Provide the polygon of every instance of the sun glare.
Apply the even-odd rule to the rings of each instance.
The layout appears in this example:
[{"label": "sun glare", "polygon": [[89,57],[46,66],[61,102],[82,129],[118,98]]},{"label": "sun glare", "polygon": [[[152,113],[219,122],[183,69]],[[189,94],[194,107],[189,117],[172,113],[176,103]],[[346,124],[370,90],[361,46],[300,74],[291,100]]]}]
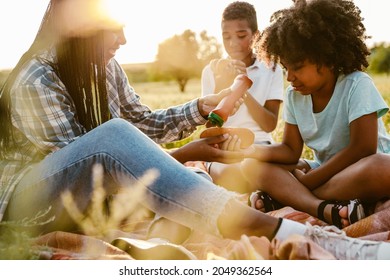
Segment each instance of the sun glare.
[{"label": "sun glare", "polygon": [[[118,52],[117,57],[121,63],[146,62],[153,61],[158,49],[158,44],[176,34],[180,34],[188,28],[198,33],[206,29],[208,35],[215,36],[221,43],[220,30],[220,15],[225,6],[233,0],[166,0],[162,1],[154,0],[82,0],[68,0],[59,2],[67,3],[76,2],[81,3],[100,2],[101,6],[96,15],[110,18],[124,26],[124,30],[128,43]],[[0,18],[0,26],[5,27],[0,30],[0,35],[3,41],[0,57],[0,70],[11,68],[15,65],[21,55],[27,50],[34,38],[49,0],[14,0],[10,1],[0,0],[0,10],[3,14]],[[361,9],[368,35],[373,36],[368,45],[378,42],[390,42],[389,33],[387,27],[389,22],[386,9],[376,9],[385,0],[354,0]],[[268,23],[271,12],[291,5],[292,0],[247,0],[254,4],[258,12],[259,26],[262,30]],[[66,25],[75,25],[87,22],[88,16],[82,9],[71,8],[69,19],[61,21]]]},{"label": "sun glare", "polygon": [[124,24],[126,21],[127,16],[128,18],[128,12],[126,8],[126,2],[129,3],[128,1],[124,0],[101,0],[102,2],[102,8],[108,15],[110,17],[119,22]]}]

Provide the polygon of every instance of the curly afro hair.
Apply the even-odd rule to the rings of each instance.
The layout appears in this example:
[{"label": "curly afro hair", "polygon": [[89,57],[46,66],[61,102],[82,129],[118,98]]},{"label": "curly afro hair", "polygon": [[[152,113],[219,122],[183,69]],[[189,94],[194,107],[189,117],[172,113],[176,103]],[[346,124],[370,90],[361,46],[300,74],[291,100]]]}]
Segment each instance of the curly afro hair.
[{"label": "curly afro hair", "polygon": [[358,70],[363,71],[368,65],[367,57],[370,53],[364,41],[369,37],[365,35],[366,29],[362,22],[363,20],[360,9],[350,0],[296,0],[293,6],[289,8],[277,11],[271,16],[271,23],[263,32],[256,42],[255,47],[260,59],[263,59],[269,63],[282,61],[288,64],[295,64],[307,60],[318,65],[324,65],[333,68],[336,74],[340,73],[348,74]]}]

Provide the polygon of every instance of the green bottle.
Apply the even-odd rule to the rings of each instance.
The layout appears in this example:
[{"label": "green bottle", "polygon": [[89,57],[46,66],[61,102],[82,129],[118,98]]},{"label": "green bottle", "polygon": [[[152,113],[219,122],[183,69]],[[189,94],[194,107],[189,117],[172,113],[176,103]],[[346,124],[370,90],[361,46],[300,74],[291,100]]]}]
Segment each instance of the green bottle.
[{"label": "green bottle", "polygon": [[210,112],[208,118],[211,124],[215,126],[222,127],[224,123],[225,123],[232,112],[234,108],[235,102],[241,98],[247,91],[251,87],[253,82],[249,79],[247,75],[243,74],[239,74],[235,79],[233,83],[230,87],[231,93],[222,99],[215,109]]}]

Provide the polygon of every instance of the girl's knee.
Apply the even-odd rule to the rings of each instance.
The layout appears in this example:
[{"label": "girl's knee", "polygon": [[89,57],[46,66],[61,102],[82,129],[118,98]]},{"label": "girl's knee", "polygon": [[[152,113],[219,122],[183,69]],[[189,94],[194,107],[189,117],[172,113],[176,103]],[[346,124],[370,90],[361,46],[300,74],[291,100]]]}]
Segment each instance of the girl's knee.
[{"label": "girl's knee", "polygon": [[244,177],[250,182],[259,182],[265,179],[270,176],[272,177],[273,171],[276,166],[272,164],[258,161],[253,159],[245,159],[241,164],[241,171]]},{"label": "girl's knee", "polygon": [[374,172],[376,171],[378,172],[384,168],[389,168],[390,164],[390,155],[388,154],[377,153],[377,154],[372,155],[364,158],[360,160],[357,164],[366,171],[370,170]]},{"label": "girl's knee", "polygon": [[242,161],[241,164],[240,169],[241,167],[241,171],[244,175],[253,173],[254,172],[258,169],[258,167],[260,164],[257,160],[253,159],[246,159]]},{"label": "girl's knee", "polygon": [[379,153],[372,156],[374,164],[378,166],[382,166],[390,167],[390,154],[387,154]]}]

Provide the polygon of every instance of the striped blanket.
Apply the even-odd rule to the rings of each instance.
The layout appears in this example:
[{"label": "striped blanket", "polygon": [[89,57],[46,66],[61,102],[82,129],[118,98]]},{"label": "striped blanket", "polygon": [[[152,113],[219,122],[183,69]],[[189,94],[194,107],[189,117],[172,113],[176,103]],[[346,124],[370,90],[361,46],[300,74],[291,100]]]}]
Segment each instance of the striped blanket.
[{"label": "striped blanket", "polygon": [[[275,240],[270,241],[263,237],[253,237],[243,236],[238,240],[225,239],[205,234],[194,230],[188,239],[180,244],[181,252],[188,250],[191,256],[201,260],[214,259],[238,259],[242,260],[253,259],[283,260],[296,259],[312,260],[317,259],[334,259],[333,255],[302,236],[295,235],[282,242]],[[111,240],[71,233],[61,232],[54,232],[38,237],[35,241],[34,249],[41,252],[39,258],[46,259],[136,259],[130,253],[113,245]],[[344,229],[348,236],[371,240],[390,241],[390,200],[377,204],[372,215]],[[327,225],[322,221],[303,212],[296,211],[290,207],[285,207],[267,214],[277,217],[281,217],[303,223],[309,222],[314,225]],[[110,238],[125,237],[137,238],[141,240],[145,239],[147,230],[151,220],[145,220],[135,231],[129,232],[118,230],[113,233]]]}]

